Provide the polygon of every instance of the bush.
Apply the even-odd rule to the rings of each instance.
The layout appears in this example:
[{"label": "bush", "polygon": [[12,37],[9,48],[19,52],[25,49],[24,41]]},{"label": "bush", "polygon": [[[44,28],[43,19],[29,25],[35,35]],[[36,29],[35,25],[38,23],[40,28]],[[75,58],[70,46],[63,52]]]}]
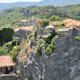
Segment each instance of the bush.
[{"label": "bush", "polygon": [[47,19],[43,19],[41,22],[41,27],[44,27],[50,24],[48,23],[51,22]]},{"label": "bush", "polygon": [[55,15],[51,16],[53,17],[50,17],[51,22],[52,21],[56,21],[60,20],[60,17]]},{"label": "bush", "polygon": [[41,47],[40,46],[42,42],[42,40],[39,40],[37,44],[37,53],[41,56],[42,55],[41,51]]},{"label": "bush", "polygon": [[18,40],[13,40],[12,43],[13,46],[19,45],[20,41]]},{"label": "bush", "polygon": [[51,54],[53,52],[56,47],[54,46],[56,45],[51,44],[48,46],[51,50]]},{"label": "bush", "polygon": [[56,33],[54,29],[52,33],[51,34],[51,35],[48,36],[45,40],[45,47],[47,48],[49,44],[51,44],[52,39],[54,38],[57,33]]},{"label": "bush", "polygon": [[0,48],[0,55],[5,55],[9,54],[9,52],[13,49],[12,42],[9,42],[5,44],[4,43],[3,47]]},{"label": "bush", "polygon": [[16,57],[17,57],[20,50],[19,46],[16,47],[15,46],[11,52],[11,55],[13,60],[16,61]]},{"label": "bush", "polygon": [[34,38],[36,38],[38,30],[38,27],[34,32]]},{"label": "bush", "polygon": [[56,47],[54,41],[55,38],[59,38],[58,37],[56,34],[55,30],[52,31],[54,32],[50,33],[52,34],[48,36],[45,40],[44,44],[46,48],[46,52],[48,56],[49,55],[52,53],[53,53],[53,52]]},{"label": "bush", "polygon": [[7,43],[6,43],[1,47],[0,48],[0,55],[6,55],[10,54],[10,51],[12,51],[14,46],[16,46],[17,43],[18,45],[18,40],[15,40],[11,41]]},{"label": "bush", "polygon": [[46,49],[47,56],[48,55],[52,54],[51,53],[51,50],[48,46]]},{"label": "bush", "polygon": [[28,36],[30,40],[32,36],[33,38],[33,34],[32,33],[28,35]]},{"label": "bush", "polygon": [[75,36],[74,39],[78,41],[80,41],[80,36]]},{"label": "bush", "polygon": [[65,24],[63,23],[60,25],[65,26]]},{"label": "bush", "polygon": [[53,53],[54,49],[56,48],[55,45],[51,44],[50,43],[46,49],[46,50],[47,55],[51,55],[49,54]]},{"label": "bush", "polygon": [[33,77],[33,75],[31,74],[28,79],[29,80],[34,80]]}]

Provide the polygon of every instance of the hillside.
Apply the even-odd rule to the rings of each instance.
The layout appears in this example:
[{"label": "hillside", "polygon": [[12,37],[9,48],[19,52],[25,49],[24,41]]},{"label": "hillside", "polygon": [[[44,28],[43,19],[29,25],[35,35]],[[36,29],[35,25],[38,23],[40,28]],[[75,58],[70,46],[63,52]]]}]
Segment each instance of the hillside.
[{"label": "hillside", "polygon": [[47,6],[41,7],[33,6],[25,8],[17,7],[6,9],[2,11],[0,11],[0,26],[5,26],[3,25],[11,24],[11,26],[13,26],[17,25],[20,20],[25,19],[32,18],[30,17],[35,16],[37,19],[37,17],[40,18],[48,18],[52,16],[53,15],[58,15],[62,18],[69,18],[76,19],[80,20],[80,5],[69,5],[71,6],[59,7]]},{"label": "hillside", "polygon": [[53,0],[43,0],[39,2],[23,2],[9,3],[0,3],[0,10],[2,10],[13,7],[24,7],[35,6],[33,5],[38,6],[49,6],[47,5],[60,6],[71,5],[76,4],[80,4],[80,0],[55,0],[57,1]]}]

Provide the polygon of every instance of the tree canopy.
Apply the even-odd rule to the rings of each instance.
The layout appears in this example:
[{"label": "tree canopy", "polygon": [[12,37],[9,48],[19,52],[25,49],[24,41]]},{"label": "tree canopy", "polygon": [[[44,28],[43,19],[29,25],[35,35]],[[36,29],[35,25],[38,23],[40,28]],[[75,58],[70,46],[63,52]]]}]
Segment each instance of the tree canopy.
[{"label": "tree canopy", "polygon": [[0,29],[0,43],[1,45],[10,41],[11,41],[14,33],[14,30],[11,28],[2,28],[4,29]]}]

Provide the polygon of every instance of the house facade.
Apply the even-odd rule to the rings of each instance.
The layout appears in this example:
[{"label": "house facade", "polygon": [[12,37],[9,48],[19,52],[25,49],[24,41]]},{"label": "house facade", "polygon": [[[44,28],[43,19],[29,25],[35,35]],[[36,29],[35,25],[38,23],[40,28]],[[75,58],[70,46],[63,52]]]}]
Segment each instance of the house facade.
[{"label": "house facade", "polygon": [[15,63],[13,63],[13,61],[11,57],[9,56],[0,56],[0,73],[3,74],[8,74],[13,71],[13,69],[15,65]]}]

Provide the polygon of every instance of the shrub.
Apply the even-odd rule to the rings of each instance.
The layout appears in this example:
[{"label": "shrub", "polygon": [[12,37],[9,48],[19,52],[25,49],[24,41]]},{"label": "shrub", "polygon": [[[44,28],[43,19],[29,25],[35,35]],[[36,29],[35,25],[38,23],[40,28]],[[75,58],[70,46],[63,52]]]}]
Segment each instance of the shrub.
[{"label": "shrub", "polygon": [[34,38],[36,38],[38,30],[38,27],[34,32]]},{"label": "shrub", "polygon": [[7,43],[6,43],[1,47],[0,48],[0,55],[6,55],[10,53],[10,52],[13,48],[15,46],[19,44],[19,40],[15,40],[11,41]]},{"label": "shrub", "polygon": [[65,28],[65,26],[63,25],[53,28],[55,29],[55,32],[58,32],[59,29]]},{"label": "shrub", "polygon": [[34,80],[33,77],[33,75],[31,74],[28,79],[29,80]]},{"label": "shrub", "polygon": [[5,44],[4,43],[3,47],[0,48],[0,55],[5,55],[9,54],[9,52],[13,49],[12,42],[9,42]]},{"label": "shrub", "polygon": [[65,26],[64,22],[63,24],[62,22],[62,26]]},{"label": "shrub", "polygon": [[78,41],[80,41],[80,36],[75,36],[74,39]]},{"label": "shrub", "polygon": [[13,46],[19,45],[20,41],[18,40],[13,40],[12,43]]},{"label": "shrub", "polygon": [[52,34],[48,36],[45,40],[44,44],[46,48],[46,52],[48,56],[49,55],[53,52],[56,47],[54,41],[55,38],[59,38],[58,37],[56,34],[55,30],[52,31],[54,32],[50,33]]},{"label": "shrub", "polygon": [[47,56],[48,55],[52,54],[51,53],[51,50],[48,46],[46,49]]},{"label": "shrub", "polygon": [[30,40],[32,36],[33,38],[33,34],[32,33],[28,35],[28,36]]},{"label": "shrub", "polygon": [[54,29],[53,31],[45,40],[45,47],[47,48],[49,44],[51,44],[52,39],[54,38],[57,33],[56,33]]},{"label": "shrub", "polygon": [[13,60],[16,61],[16,57],[17,57],[20,50],[19,46],[16,47],[15,46],[11,52],[11,55]]},{"label": "shrub", "polygon": [[60,20],[60,17],[55,15],[51,16],[53,17],[50,17],[51,22],[52,21],[56,21]]},{"label": "shrub", "polygon": [[56,45],[51,44],[48,46],[51,50],[51,54],[53,52],[56,47],[54,46]]},{"label": "shrub", "polygon": [[51,55],[49,54],[53,53],[54,49],[56,48],[55,45],[51,44],[50,43],[46,49],[46,50],[47,55]]},{"label": "shrub", "polygon": [[48,23],[51,22],[47,19],[43,19],[41,22],[41,27],[44,27],[50,24]]},{"label": "shrub", "polygon": [[39,40],[37,44],[37,53],[41,56],[42,55],[41,51],[41,47],[40,46],[42,42],[42,40]]}]

